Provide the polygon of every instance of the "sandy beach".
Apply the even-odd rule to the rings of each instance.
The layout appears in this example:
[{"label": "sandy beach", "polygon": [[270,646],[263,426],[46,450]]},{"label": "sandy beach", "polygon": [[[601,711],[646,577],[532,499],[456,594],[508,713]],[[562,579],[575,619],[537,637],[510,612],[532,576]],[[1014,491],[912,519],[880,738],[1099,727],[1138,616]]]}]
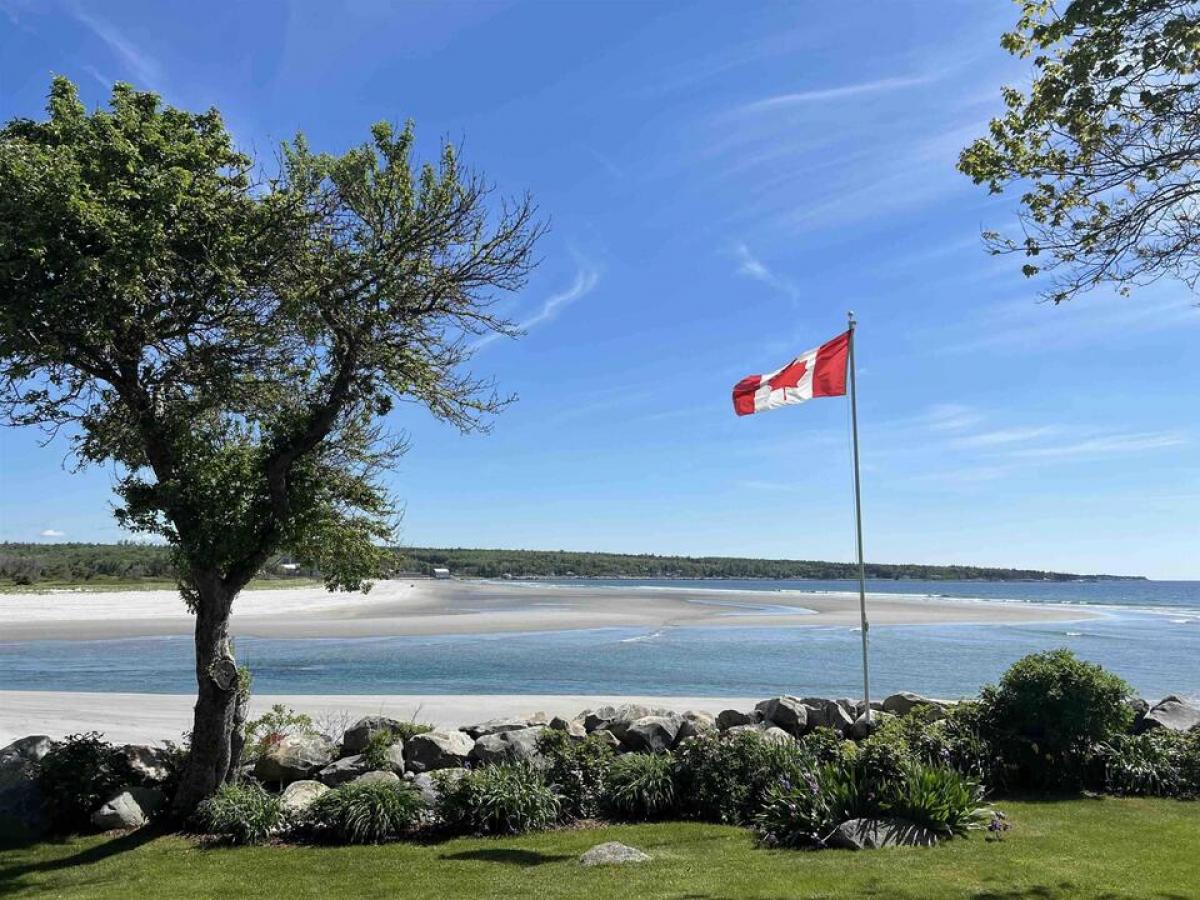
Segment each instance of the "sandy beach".
[{"label": "sandy beach", "polygon": [[[475,581],[398,580],[378,583],[369,593],[331,593],[316,587],[246,591],[235,601],[231,628],[235,635],[277,638],[364,637],[554,631],[610,627],[661,628],[675,626],[733,627],[770,625],[779,627],[856,626],[860,617],[855,593],[791,591],[770,592],[711,589],[586,586]],[[191,634],[194,622],[176,591],[130,591],[106,592],[73,591],[0,595],[0,640],[78,640]],[[933,598],[916,595],[876,594],[868,596],[871,623],[885,625],[931,625],[955,623],[1005,623],[1084,620],[1096,615],[1076,608],[1043,604]]]}]

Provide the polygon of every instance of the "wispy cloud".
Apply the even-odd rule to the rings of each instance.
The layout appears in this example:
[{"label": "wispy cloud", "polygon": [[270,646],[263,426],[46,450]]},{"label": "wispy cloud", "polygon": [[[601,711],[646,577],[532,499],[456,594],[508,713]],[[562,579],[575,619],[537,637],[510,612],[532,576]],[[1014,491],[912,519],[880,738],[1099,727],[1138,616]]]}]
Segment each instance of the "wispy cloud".
[{"label": "wispy cloud", "polygon": [[980,433],[954,439],[951,444],[954,448],[987,448],[998,447],[1027,442],[1058,433],[1061,430],[1053,426],[1033,426],[1031,427],[1015,427]]},{"label": "wispy cloud", "polygon": [[926,75],[909,77],[893,77],[864,82],[776,95],[748,103],[738,108],[739,112],[757,112],[805,104],[826,102],[856,96],[892,91],[927,84],[937,79],[933,76]]},{"label": "wispy cloud", "polygon": [[1010,452],[1013,457],[1025,459],[1065,459],[1099,457],[1135,453],[1187,444],[1187,438],[1181,434],[1173,432],[1147,432],[1143,433],[1115,434],[1090,438],[1066,444],[1024,448]]},{"label": "wispy cloud", "polygon": [[[553,294],[544,301],[537,312],[518,322],[517,326],[521,331],[526,332],[556,317],[562,309],[572,304],[593,291],[600,279],[600,271],[588,263],[581,263],[571,286],[563,291]],[[499,333],[493,332],[482,337],[472,345],[472,350],[479,350],[501,337]]]},{"label": "wispy cloud", "polygon": [[39,532],[39,536],[46,538],[65,537],[65,532],[54,529],[45,529]]},{"label": "wispy cloud", "polygon": [[934,405],[921,417],[922,423],[932,430],[942,432],[951,432],[966,429],[982,421],[983,415],[971,407],[959,404],[947,403]]},{"label": "wispy cloud", "polygon": [[734,246],[734,250],[738,263],[737,273],[761,282],[786,295],[793,300],[798,300],[799,290],[791,281],[778,275],[752,253],[748,246],[744,243],[739,243]]},{"label": "wispy cloud", "polygon": [[139,89],[148,89],[161,90],[163,79],[162,69],[156,59],[141,50],[113,25],[74,4],[70,9],[75,19],[85,26],[104,42],[135,79]]}]

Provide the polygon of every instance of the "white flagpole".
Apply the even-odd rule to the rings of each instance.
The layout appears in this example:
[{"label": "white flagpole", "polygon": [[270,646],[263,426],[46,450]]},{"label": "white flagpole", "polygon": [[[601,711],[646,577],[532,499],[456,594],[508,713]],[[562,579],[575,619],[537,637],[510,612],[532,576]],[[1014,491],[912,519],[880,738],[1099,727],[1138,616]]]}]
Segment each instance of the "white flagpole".
[{"label": "white flagpole", "polygon": [[872,721],[870,698],[868,652],[868,637],[869,627],[866,610],[865,579],[861,501],[859,453],[856,401],[855,332],[856,324],[853,311],[848,313],[849,331],[849,363],[854,475],[854,481],[860,610],[864,695],[868,730]]}]

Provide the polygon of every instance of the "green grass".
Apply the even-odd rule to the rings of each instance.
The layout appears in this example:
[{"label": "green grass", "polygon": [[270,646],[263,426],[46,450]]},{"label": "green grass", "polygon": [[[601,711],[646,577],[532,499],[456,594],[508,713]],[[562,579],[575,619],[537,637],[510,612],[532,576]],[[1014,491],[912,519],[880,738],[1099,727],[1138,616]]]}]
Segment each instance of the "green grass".
[{"label": "green grass", "polygon": [[[0,851],[0,896],[228,898],[233,897],[398,897],[429,898],[534,897],[638,898],[835,897],[939,898],[1196,897],[1200,886],[1200,804],[1165,800],[1107,798],[1001,803],[1014,827],[1002,842],[987,843],[981,834],[930,849],[897,849],[862,853],[770,851],[756,847],[751,834],[738,828],[688,823],[670,823],[550,832],[508,839],[461,839],[432,844],[397,843],[378,847],[278,847],[203,849],[177,836],[90,837]],[[618,868],[582,869],[576,857],[595,843],[618,839],[652,854],[652,863]]]}]

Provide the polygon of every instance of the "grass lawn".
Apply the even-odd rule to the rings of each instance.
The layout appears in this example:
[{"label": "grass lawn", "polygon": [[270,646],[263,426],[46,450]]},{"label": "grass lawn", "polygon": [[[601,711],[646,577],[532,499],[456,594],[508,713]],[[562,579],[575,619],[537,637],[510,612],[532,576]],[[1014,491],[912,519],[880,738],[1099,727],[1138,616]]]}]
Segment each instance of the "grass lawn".
[{"label": "grass lawn", "polygon": [[[982,898],[1134,897],[1193,898],[1200,896],[1200,804],[1165,800],[1105,798],[1001,803],[1014,827],[1002,842],[988,844],[980,834],[931,849],[904,848],[860,853],[772,851],[757,848],[750,833],[736,828],[690,823],[668,823],[553,832],[506,839],[460,839],[434,844],[397,843],[378,847],[279,847],[202,849],[179,837],[99,836],[0,850],[0,896],[228,898],[233,897],[383,897],[476,898],[484,897],[679,898],[789,897]],[[617,839],[650,853],[654,860],[641,865],[598,869],[582,869],[576,857],[595,843]]]}]

